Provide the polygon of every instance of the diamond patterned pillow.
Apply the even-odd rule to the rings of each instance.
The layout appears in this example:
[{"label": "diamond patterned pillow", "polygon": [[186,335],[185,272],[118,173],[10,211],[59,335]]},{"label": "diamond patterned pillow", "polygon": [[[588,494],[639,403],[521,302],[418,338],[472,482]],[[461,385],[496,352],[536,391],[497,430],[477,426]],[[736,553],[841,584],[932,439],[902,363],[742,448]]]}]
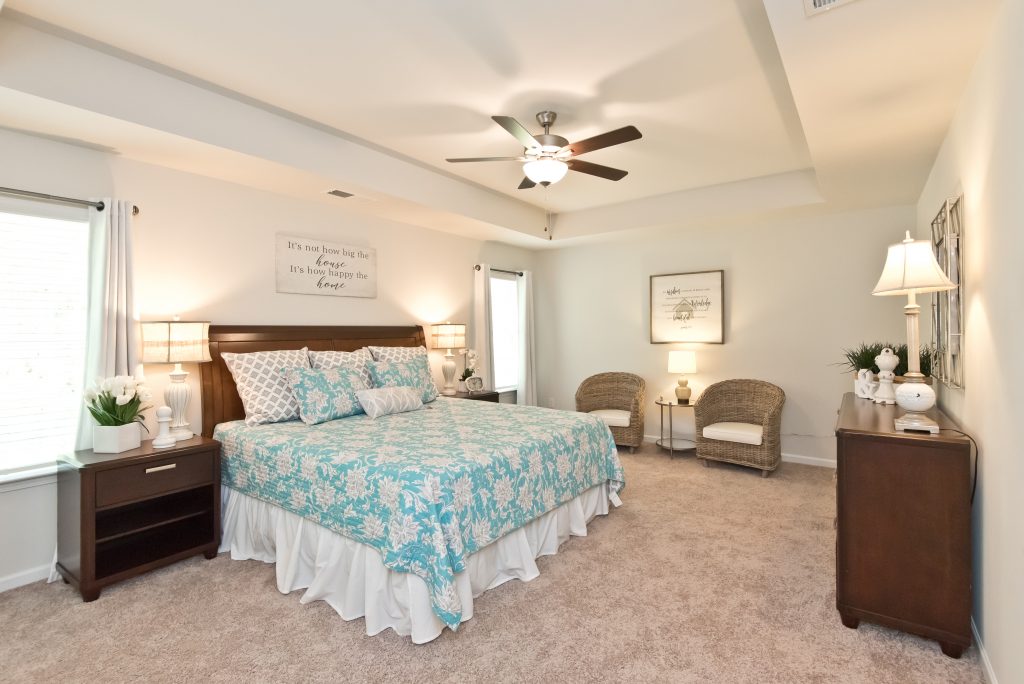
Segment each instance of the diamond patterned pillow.
[{"label": "diamond patterned pillow", "polygon": [[299,406],[281,370],[291,368],[309,369],[307,347],[302,349],[245,353],[225,353],[221,354],[235,381],[246,414],[245,423],[250,426],[299,419]]},{"label": "diamond patterned pillow", "polygon": [[417,410],[423,408],[423,403],[420,398],[418,390],[410,387],[400,387],[396,386],[360,390],[356,392],[358,400],[366,414],[371,418],[375,418],[386,415]]},{"label": "diamond patterned pillow", "polygon": [[308,425],[314,425],[364,412],[357,398],[357,391],[368,388],[359,369],[352,367],[342,367],[327,369],[310,369],[290,368],[282,371],[299,406],[299,415],[302,421]]},{"label": "diamond patterned pillow", "polygon": [[[398,362],[407,362],[422,358],[427,370],[424,385],[424,403],[428,403],[437,397],[438,393],[437,387],[430,372],[429,358],[427,349],[423,346],[411,347],[389,347],[371,346],[367,348],[372,355],[374,361],[391,363]],[[372,386],[379,386],[375,381]]]},{"label": "diamond patterned pillow", "polygon": [[360,372],[366,387],[372,387],[372,378],[369,372],[367,364],[373,359],[369,350],[365,347],[353,352],[335,351],[309,351],[311,364],[314,369],[332,369],[346,367],[351,367],[356,369]]},{"label": "diamond patterned pillow", "polygon": [[438,395],[437,389],[431,377],[426,355],[421,355],[407,361],[385,362],[370,362],[369,367],[374,387],[393,387],[397,386],[413,388],[419,392],[423,403],[428,403],[436,399]]},{"label": "diamond patterned pillow", "polygon": [[400,362],[409,361],[421,356],[426,357],[429,355],[426,348],[422,346],[412,347],[391,347],[371,346],[367,348],[372,355],[374,361],[393,362]]}]

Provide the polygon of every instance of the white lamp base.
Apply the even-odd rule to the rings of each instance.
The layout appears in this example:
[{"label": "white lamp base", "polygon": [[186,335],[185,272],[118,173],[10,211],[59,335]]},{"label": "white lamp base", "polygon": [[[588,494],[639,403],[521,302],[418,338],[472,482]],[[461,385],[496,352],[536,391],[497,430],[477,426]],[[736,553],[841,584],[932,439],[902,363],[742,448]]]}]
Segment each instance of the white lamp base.
[{"label": "white lamp base", "polygon": [[170,374],[171,382],[165,390],[164,396],[166,403],[171,409],[170,437],[178,441],[187,440],[194,436],[186,419],[186,413],[191,394],[191,388],[185,381],[188,375],[178,363]]},{"label": "white lamp base", "polygon": [[901,431],[918,431],[939,434],[939,426],[935,421],[923,413],[933,407],[936,402],[936,395],[934,390],[928,385],[922,381],[923,377],[919,373],[907,371],[908,381],[900,385],[895,392],[895,401],[898,406],[906,411],[905,415],[895,419],[894,424],[895,429]]},{"label": "white lamp base", "polygon": [[894,424],[895,429],[899,431],[916,431],[927,432],[931,434],[938,434],[940,430],[939,425],[925,414],[908,412],[905,415],[895,419]]},{"label": "white lamp base", "polygon": [[455,376],[456,371],[456,367],[452,350],[448,349],[442,365],[442,372],[445,382],[441,392],[442,395],[452,396],[456,394]]}]

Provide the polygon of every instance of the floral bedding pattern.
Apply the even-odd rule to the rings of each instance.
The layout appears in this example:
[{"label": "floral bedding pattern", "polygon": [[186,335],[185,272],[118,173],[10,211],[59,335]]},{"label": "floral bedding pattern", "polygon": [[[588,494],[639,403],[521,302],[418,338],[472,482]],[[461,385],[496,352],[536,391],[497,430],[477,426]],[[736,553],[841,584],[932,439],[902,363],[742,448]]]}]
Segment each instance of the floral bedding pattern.
[{"label": "floral bedding pattern", "polygon": [[317,424],[361,413],[363,409],[357,397],[357,392],[368,388],[362,378],[362,369],[343,366],[329,369],[307,369],[295,368],[282,370],[288,385],[299,407],[299,417],[307,425]]},{"label": "floral bedding pattern", "polygon": [[373,361],[368,363],[369,371],[373,381],[373,387],[393,387],[397,386],[412,387],[420,392],[422,402],[426,404],[436,400],[438,392],[432,378],[428,363],[427,356],[415,356],[409,360],[388,362],[380,361]]},{"label": "floral bedding pattern", "polygon": [[511,531],[574,498],[593,486],[608,483],[613,493],[625,487],[624,476],[611,433],[601,420],[591,415],[540,408],[444,398],[418,411],[372,419],[363,414],[312,426],[297,421],[248,427],[241,420],[218,425],[213,436],[223,444],[223,483],[247,495],[267,501],[379,550],[387,568],[420,576],[430,589],[434,612],[453,630],[460,622],[462,609],[453,576],[465,569],[465,558]]}]

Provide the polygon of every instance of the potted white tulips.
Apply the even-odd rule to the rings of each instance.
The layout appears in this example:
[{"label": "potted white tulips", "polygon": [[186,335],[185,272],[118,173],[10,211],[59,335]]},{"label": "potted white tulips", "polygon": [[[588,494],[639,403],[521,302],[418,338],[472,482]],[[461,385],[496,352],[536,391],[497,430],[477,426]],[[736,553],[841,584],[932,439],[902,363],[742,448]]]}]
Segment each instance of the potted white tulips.
[{"label": "potted white tulips", "polygon": [[94,388],[86,391],[85,398],[86,406],[97,423],[93,428],[93,451],[97,453],[118,453],[139,447],[141,443],[141,428],[146,430],[141,413],[151,407],[142,404],[152,399],[149,390],[132,376],[116,376],[98,381]]}]

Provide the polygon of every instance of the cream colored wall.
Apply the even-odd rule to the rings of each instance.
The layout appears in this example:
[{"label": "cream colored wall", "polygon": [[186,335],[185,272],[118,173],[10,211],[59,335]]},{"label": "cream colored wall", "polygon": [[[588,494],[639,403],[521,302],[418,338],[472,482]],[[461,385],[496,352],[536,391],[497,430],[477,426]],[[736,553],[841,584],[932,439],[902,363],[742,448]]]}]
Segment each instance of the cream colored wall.
[{"label": "cream colored wall", "polygon": [[[675,378],[666,372],[667,352],[675,348],[696,348],[698,372],[690,381],[696,392],[719,379],[751,377],[775,382],[788,393],[782,422],[784,454],[794,459],[826,465],[835,463],[834,422],[841,394],[852,389],[852,376],[834,365],[844,348],[866,340],[901,340],[905,334],[900,302],[869,295],[881,270],[887,245],[898,240],[914,223],[913,206],[732,225],[676,228],[597,245],[573,247],[539,254],[538,276],[539,400],[554,408],[573,409],[575,390],[584,378],[600,371],[619,370],[637,373],[647,380],[646,435],[659,433],[658,395],[672,397]],[[726,314],[725,345],[656,345],[649,342],[649,275],[715,269],[725,269]],[[688,417],[676,431],[680,436],[693,436],[692,411],[677,410],[676,415]]]},{"label": "cream colored wall", "polygon": [[[425,324],[447,320],[470,322],[473,264],[484,261],[507,268],[533,268],[532,252],[437,232],[350,213],[342,201],[306,202],[199,176],[127,160],[112,154],[0,129],[0,185],[75,197],[113,196],[134,201],[143,211],[135,220],[136,303],[143,320],[174,315],[234,324],[390,325]],[[278,231],[377,248],[378,297],[369,299],[283,294],[275,293],[274,236]],[[0,525],[0,590],[45,576],[40,573],[50,562],[55,541],[56,487],[52,477],[33,482],[31,487],[0,485],[0,520],[23,520],[22,526]],[[186,364],[194,394],[188,415],[196,430],[201,426],[197,366]],[[148,365],[145,372],[159,402],[167,380],[168,366]],[[439,375],[439,354],[432,352],[435,375]],[[152,411],[147,420],[153,429]]]},{"label": "cream colored wall", "polygon": [[936,160],[918,206],[918,229],[923,236],[943,200],[963,192],[965,243],[965,389],[940,389],[940,403],[980,444],[979,479],[974,509],[974,618],[988,658],[989,674],[1003,684],[1024,681],[1024,574],[1024,460],[1021,456],[1020,422],[1024,404],[1020,394],[1024,381],[1024,360],[1019,352],[1024,330],[1020,298],[1024,288],[1024,221],[1021,202],[1024,174],[1024,0],[1006,0],[996,21],[994,33],[976,66],[960,108]]}]

